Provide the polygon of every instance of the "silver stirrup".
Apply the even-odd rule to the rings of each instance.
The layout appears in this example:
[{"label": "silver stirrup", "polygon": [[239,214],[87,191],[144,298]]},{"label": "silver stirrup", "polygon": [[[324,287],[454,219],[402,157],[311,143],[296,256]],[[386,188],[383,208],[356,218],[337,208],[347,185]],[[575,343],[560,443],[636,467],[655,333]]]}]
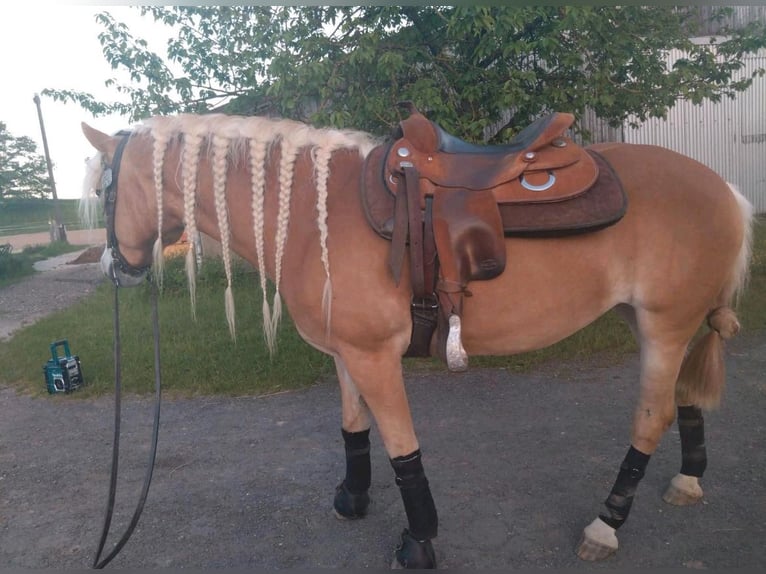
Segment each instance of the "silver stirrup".
[{"label": "silver stirrup", "polygon": [[449,370],[458,372],[467,370],[468,366],[468,356],[462,344],[461,335],[461,320],[458,315],[452,314],[449,318],[449,331],[446,344],[446,357]]}]

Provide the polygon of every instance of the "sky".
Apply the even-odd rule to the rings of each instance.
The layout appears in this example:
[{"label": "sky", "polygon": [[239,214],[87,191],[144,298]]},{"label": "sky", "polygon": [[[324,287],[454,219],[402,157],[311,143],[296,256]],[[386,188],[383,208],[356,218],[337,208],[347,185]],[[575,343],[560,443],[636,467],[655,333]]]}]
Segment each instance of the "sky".
[{"label": "sky", "polygon": [[[101,100],[115,100],[118,96],[115,91],[104,86],[105,80],[116,75],[103,57],[98,37],[103,28],[95,22],[95,14],[107,10],[118,20],[126,23],[133,34],[148,39],[151,48],[163,54],[168,28],[154,22],[150,16],[142,18],[138,9],[127,6],[76,5],[26,0],[0,3],[0,119],[14,137],[28,136],[38,144],[38,153],[43,154],[42,136],[33,95],[47,88],[88,91]],[[52,98],[41,96],[41,107],[50,154],[54,165],[54,178],[59,198],[80,198],[86,159],[95,152],[82,134],[80,123],[84,121],[103,132],[112,133],[131,124],[125,116],[96,117],[76,104],[55,102]]]}]

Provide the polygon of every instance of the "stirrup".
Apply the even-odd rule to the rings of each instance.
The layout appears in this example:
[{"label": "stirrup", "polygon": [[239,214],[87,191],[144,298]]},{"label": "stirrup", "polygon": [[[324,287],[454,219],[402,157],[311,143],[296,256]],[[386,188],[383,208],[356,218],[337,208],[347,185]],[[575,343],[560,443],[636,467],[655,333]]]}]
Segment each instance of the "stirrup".
[{"label": "stirrup", "polygon": [[461,335],[461,320],[459,316],[455,314],[451,314],[449,318],[449,331],[446,344],[446,354],[447,364],[450,371],[458,372],[467,370],[468,366],[468,356],[462,344]]}]

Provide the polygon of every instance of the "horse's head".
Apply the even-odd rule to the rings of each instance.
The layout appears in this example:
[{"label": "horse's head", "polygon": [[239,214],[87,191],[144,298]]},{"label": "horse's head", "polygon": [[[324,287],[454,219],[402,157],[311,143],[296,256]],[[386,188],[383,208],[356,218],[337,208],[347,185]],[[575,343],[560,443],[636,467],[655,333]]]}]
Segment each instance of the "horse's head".
[{"label": "horse's head", "polygon": [[85,201],[99,201],[104,210],[107,235],[107,245],[101,259],[102,271],[119,286],[135,286],[143,281],[152,262],[152,247],[158,235],[156,203],[153,196],[152,153],[151,138],[144,134],[135,135],[129,132],[121,132],[114,136],[103,133],[83,123],[82,127],[85,137],[100,153],[89,162],[89,171],[83,197]]}]

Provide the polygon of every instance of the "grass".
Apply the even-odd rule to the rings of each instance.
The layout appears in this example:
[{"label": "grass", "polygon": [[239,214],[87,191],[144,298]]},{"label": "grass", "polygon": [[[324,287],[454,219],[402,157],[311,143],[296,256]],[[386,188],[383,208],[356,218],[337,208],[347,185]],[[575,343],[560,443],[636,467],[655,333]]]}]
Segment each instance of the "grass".
[{"label": "grass", "polygon": [[[75,245],[64,242],[54,242],[49,244],[30,246],[26,247],[19,253],[0,251],[0,287],[6,286],[34,273],[34,263],[45,259],[86,248],[85,246]],[[0,238],[0,248],[4,244]]]},{"label": "grass", "polygon": [[[304,343],[287,317],[283,322],[278,335],[279,349],[274,358],[268,357],[261,329],[261,294],[255,277],[243,267],[235,267],[234,290],[237,311],[237,341],[230,340],[224,312],[222,263],[217,260],[206,261],[198,280],[197,322],[192,321],[186,281],[180,257],[168,261],[160,307],[164,392],[188,396],[214,394],[233,395],[262,394],[303,387],[334,373],[332,360]],[[42,366],[48,358],[50,344],[54,339],[67,338],[73,353],[80,356],[87,385],[72,396],[87,397],[111,392],[113,379],[112,336],[112,287],[104,284],[88,299],[71,308],[48,317],[16,334],[10,341],[0,343],[0,383],[11,384],[23,392],[46,395]],[[471,366],[525,371],[550,361],[597,357],[612,362],[637,349],[626,326],[612,313],[608,313],[586,328],[555,345],[535,352],[503,357],[471,357]],[[123,349],[124,387],[128,392],[150,393],[153,385],[149,286],[120,292]],[[766,219],[757,222],[750,285],[737,309],[745,332],[766,329]],[[442,369],[446,368],[435,359],[405,359],[405,370]]]},{"label": "grass", "polygon": [[[54,204],[52,199],[16,199],[12,200],[0,200],[0,244],[3,243],[2,236],[48,231],[49,227],[49,220],[53,219],[54,213]],[[82,229],[82,225],[78,211],[79,199],[59,199],[62,221],[68,230]]]},{"label": "grass", "polygon": [[737,308],[738,315],[744,331],[766,330],[766,216],[757,217],[754,231],[753,254],[750,270],[750,277],[747,289]]},{"label": "grass", "polygon": [[[279,329],[279,351],[271,360],[265,347],[261,325],[261,296],[255,277],[242,267],[236,267],[234,290],[237,313],[237,342],[231,340],[225,318],[223,293],[225,285],[220,260],[205,261],[197,283],[197,323],[191,318],[189,298],[181,258],[169,259],[159,307],[162,343],[163,392],[188,396],[213,394],[234,395],[270,393],[309,385],[332,371],[333,360],[309,347],[298,335],[291,321],[285,319]],[[80,356],[86,386],[77,391],[76,396],[86,397],[113,392],[112,325],[113,287],[104,283],[86,300],[20,331],[9,341],[0,344],[0,382],[11,384],[24,392],[45,395],[42,366],[49,357],[49,345],[55,339],[68,339],[72,353]],[[153,384],[152,332],[150,318],[150,286],[120,290],[123,386],[126,392],[142,393],[152,391]]]}]

